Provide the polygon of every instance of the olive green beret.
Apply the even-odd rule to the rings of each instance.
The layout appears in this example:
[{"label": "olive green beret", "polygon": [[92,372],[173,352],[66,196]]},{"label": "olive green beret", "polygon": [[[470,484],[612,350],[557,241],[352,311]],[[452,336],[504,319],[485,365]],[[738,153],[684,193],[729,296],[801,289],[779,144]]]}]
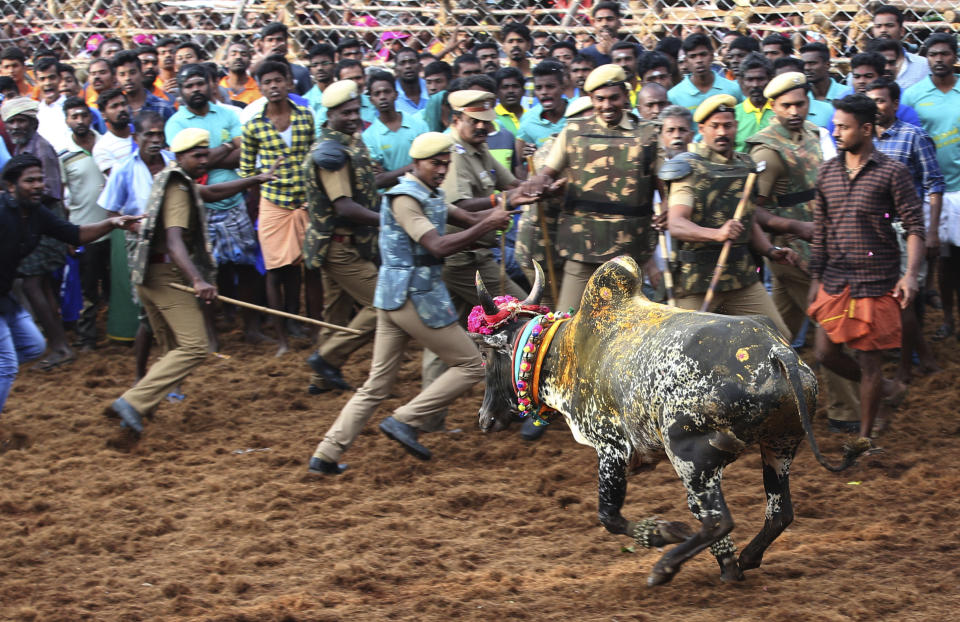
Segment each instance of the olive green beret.
[{"label": "olive green beret", "polygon": [[494,109],[496,99],[495,95],[487,91],[477,90],[461,90],[450,93],[448,97],[448,101],[453,111],[460,112],[475,119],[487,121],[492,121],[496,119],[496,113]]},{"label": "olive green beret", "polygon": [[210,131],[203,129],[202,128],[186,128],[177,133],[170,144],[170,149],[173,153],[178,154],[197,147],[209,147],[210,141]]},{"label": "olive green beret", "polygon": [[359,97],[357,83],[353,80],[341,80],[331,83],[323,92],[321,98],[321,104],[326,108],[330,109],[339,106],[348,101]]},{"label": "olive green beret", "polygon": [[693,120],[697,123],[704,123],[709,117],[718,112],[732,112],[737,103],[736,98],[728,94],[718,94],[710,97],[703,101],[696,109],[693,115]]},{"label": "olive green beret", "polygon": [[592,108],[593,106],[591,98],[588,96],[581,96],[569,102],[564,115],[566,117],[571,117],[582,113]]},{"label": "olive green beret", "polygon": [[763,95],[769,99],[773,99],[791,90],[807,86],[807,80],[805,74],[800,72],[786,72],[775,77],[770,81],[764,90]]},{"label": "olive green beret", "polygon": [[623,68],[615,64],[606,64],[598,67],[591,71],[584,83],[583,91],[591,93],[595,90],[602,87],[617,85],[626,82],[626,74]]},{"label": "olive green beret", "polygon": [[448,134],[437,132],[427,132],[416,137],[412,143],[409,152],[409,156],[415,160],[430,158],[441,153],[445,153],[449,151],[456,141]]}]

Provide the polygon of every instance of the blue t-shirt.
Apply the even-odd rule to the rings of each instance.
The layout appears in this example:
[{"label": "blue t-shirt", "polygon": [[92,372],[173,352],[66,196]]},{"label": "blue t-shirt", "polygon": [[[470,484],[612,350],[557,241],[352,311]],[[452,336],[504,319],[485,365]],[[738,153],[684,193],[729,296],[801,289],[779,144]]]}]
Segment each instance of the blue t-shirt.
[{"label": "blue t-shirt", "polygon": [[937,160],[944,178],[947,193],[960,191],[960,80],[945,94],[933,84],[932,77],[928,76],[906,90],[901,97],[902,102],[915,108],[921,124],[935,144]]},{"label": "blue t-shirt", "polygon": [[743,95],[737,83],[716,75],[712,87],[705,93],[693,84],[689,75],[668,91],[668,100],[672,103],[686,108],[692,112],[706,99],[717,94],[728,94],[734,96],[738,103],[743,100]]},{"label": "blue t-shirt", "polygon": [[370,153],[371,159],[388,171],[397,170],[413,162],[409,155],[410,146],[416,137],[429,131],[424,121],[413,114],[401,113],[401,127],[396,131],[391,131],[379,118],[375,118],[370,126],[362,134],[362,138]]},{"label": "blue t-shirt", "polygon": [[808,96],[810,103],[808,111],[807,120],[820,127],[826,128],[831,124],[834,110],[833,105],[825,101],[815,99]]},{"label": "blue t-shirt", "polygon": [[557,122],[549,122],[541,116],[542,111],[542,107],[538,106],[526,112],[521,118],[518,128],[517,138],[528,144],[533,144],[538,148],[551,136],[560,132],[565,126],[566,122],[566,118],[562,115]]},{"label": "blue t-shirt", "polygon": [[[197,128],[204,129],[210,132],[210,148],[213,149],[242,135],[242,129],[239,119],[234,111],[214,103],[210,103],[208,113],[203,116],[196,115],[184,105],[168,120],[165,126],[165,134],[168,145],[172,143],[174,137],[182,130],[188,128]],[[232,181],[241,178],[234,169],[213,168],[208,171],[208,185]],[[209,209],[230,209],[242,203],[242,195],[238,193],[220,201],[204,203]]]}]

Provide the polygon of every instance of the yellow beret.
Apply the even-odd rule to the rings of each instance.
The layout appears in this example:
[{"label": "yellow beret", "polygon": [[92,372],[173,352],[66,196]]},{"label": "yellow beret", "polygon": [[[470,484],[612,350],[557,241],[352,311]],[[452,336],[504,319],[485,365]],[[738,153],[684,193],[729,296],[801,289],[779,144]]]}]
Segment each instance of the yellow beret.
[{"label": "yellow beret", "polygon": [[583,91],[590,93],[601,87],[617,85],[626,81],[626,74],[623,68],[615,64],[606,64],[598,67],[591,71],[584,83]]},{"label": "yellow beret", "polygon": [[202,128],[185,128],[176,134],[170,145],[170,149],[173,153],[178,154],[197,147],[208,147],[210,143],[210,131],[203,129]]},{"label": "yellow beret", "polygon": [[800,72],[786,72],[775,77],[770,81],[764,90],[763,95],[769,99],[773,99],[791,90],[807,86],[807,80],[805,74]]},{"label": "yellow beret", "polygon": [[693,120],[697,123],[703,123],[716,112],[732,112],[737,103],[736,98],[731,95],[725,94],[718,94],[710,97],[703,101],[696,109],[693,115]]},{"label": "yellow beret", "polygon": [[581,96],[568,103],[564,116],[568,118],[582,113],[593,108],[592,99],[588,96]]},{"label": "yellow beret", "polygon": [[342,80],[331,83],[323,92],[321,98],[321,103],[324,107],[329,109],[337,107],[350,100],[355,99],[359,96],[357,83],[353,80]]},{"label": "yellow beret", "polygon": [[430,158],[438,154],[448,152],[455,143],[454,139],[448,134],[437,132],[427,132],[416,137],[412,143],[409,152],[409,156],[415,160]]},{"label": "yellow beret", "polygon": [[475,119],[487,121],[492,121],[496,119],[496,112],[494,111],[495,101],[495,95],[486,91],[476,90],[460,90],[449,94],[448,101],[453,111],[461,112]]}]

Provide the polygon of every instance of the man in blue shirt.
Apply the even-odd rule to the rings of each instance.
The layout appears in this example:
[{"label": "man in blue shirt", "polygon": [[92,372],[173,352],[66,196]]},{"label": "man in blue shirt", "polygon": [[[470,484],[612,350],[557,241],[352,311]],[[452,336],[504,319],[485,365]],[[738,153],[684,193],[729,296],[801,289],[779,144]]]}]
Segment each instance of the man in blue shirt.
[{"label": "man in blue shirt", "polygon": [[320,44],[310,49],[308,53],[308,65],[313,81],[313,87],[304,95],[315,114],[322,108],[321,99],[323,90],[333,81],[332,71],[334,66],[335,48],[328,44]]},{"label": "man in blue shirt", "polygon": [[[925,200],[927,228],[925,240],[928,256],[939,252],[939,241],[938,232],[944,186],[943,177],[936,159],[936,150],[933,142],[923,129],[896,119],[895,113],[900,100],[900,86],[890,78],[882,78],[867,86],[867,94],[877,105],[876,135],[873,139],[875,148],[907,166],[913,178],[918,196]],[[903,335],[900,366],[897,375],[898,380],[905,383],[910,381],[914,351],[918,355],[921,369],[928,371],[940,371],[922,335],[924,297],[918,297],[914,303],[901,311]],[[906,234],[900,220],[893,223],[901,242],[901,258],[905,255]],[[918,274],[919,287],[924,290],[927,272],[926,261]]]},{"label": "man in blue shirt", "polygon": [[416,137],[429,131],[425,122],[413,113],[404,113],[395,107],[399,95],[393,75],[385,71],[376,71],[367,78],[371,101],[380,114],[362,134],[363,141],[369,151],[371,160],[383,169],[376,177],[378,188],[389,188],[396,184],[399,178],[410,170],[412,160],[408,153],[411,145]]},{"label": "man in blue shirt", "polygon": [[[235,170],[239,165],[242,129],[237,115],[231,110],[211,102],[211,85],[205,68],[197,63],[183,66],[177,76],[181,99],[185,103],[165,124],[165,134],[168,145],[183,129],[196,128],[207,130],[210,135],[206,186],[241,179]],[[206,202],[209,237],[214,258],[218,266],[218,279],[221,290],[227,292],[238,282],[238,298],[256,302],[262,280],[256,269],[259,257],[259,247],[254,229],[247,213],[242,193],[237,193],[222,200]],[[262,341],[258,313],[244,309],[243,314],[246,339],[255,342]],[[204,305],[204,314],[211,346],[216,352],[220,349],[213,323],[213,311],[210,305]]]},{"label": "man in blue shirt", "polygon": [[685,54],[686,66],[690,73],[678,84],[669,90],[668,97],[671,102],[693,111],[704,101],[711,96],[719,94],[728,94],[734,96],[739,103],[743,98],[740,89],[736,83],[719,76],[710,69],[714,59],[713,45],[710,38],[702,34],[692,34],[682,41],[682,49]]},{"label": "man in blue shirt", "polygon": [[397,111],[411,115],[425,108],[428,98],[426,83],[420,76],[422,68],[418,53],[409,47],[403,47],[396,52],[395,59],[395,69],[397,77],[396,88],[398,95],[395,105]]},{"label": "man in blue shirt", "polygon": [[143,110],[158,112],[166,121],[174,115],[174,108],[168,101],[150,93],[144,88],[141,62],[136,52],[131,50],[125,50],[117,54],[111,62],[117,86],[123,90],[133,115]]},{"label": "man in blue shirt", "polygon": [[566,120],[564,114],[566,110],[567,102],[563,97],[565,70],[563,64],[553,60],[544,60],[533,69],[533,76],[535,93],[540,105],[525,113],[520,120],[517,137],[517,152],[529,156],[550,137],[564,128]]},{"label": "man in blue shirt", "polygon": [[936,338],[942,339],[955,333],[953,292],[960,291],[960,204],[960,122],[960,84],[952,69],[957,60],[957,41],[954,35],[946,33],[934,33],[926,41],[927,58],[932,74],[906,90],[902,97],[903,102],[915,107],[920,117],[922,125],[933,141],[937,149],[937,158],[945,183],[939,236],[943,245],[940,266],[940,290],[943,303],[944,323],[937,332]]},{"label": "man in blue shirt", "polygon": [[[855,93],[864,94],[868,85],[882,76],[886,73],[886,59],[880,54],[872,52],[857,54],[851,59],[851,84],[852,88],[843,93],[841,97]],[[905,122],[920,127],[921,121],[914,108],[902,101],[897,110],[896,117]],[[832,122],[828,127],[832,134],[833,127]]]},{"label": "man in blue shirt", "polygon": [[802,46],[800,50],[803,70],[811,87],[810,95],[817,101],[831,102],[839,97],[848,88],[834,80],[830,75],[830,50],[824,43],[809,43]]}]

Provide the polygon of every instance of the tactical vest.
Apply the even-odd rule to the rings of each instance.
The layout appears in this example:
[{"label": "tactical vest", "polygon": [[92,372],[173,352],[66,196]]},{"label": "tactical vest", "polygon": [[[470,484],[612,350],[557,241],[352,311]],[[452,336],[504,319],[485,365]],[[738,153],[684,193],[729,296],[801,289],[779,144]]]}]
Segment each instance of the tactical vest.
[{"label": "tactical vest", "polygon": [[380,215],[379,243],[382,263],[379,269],[373,304],[376,308],[389,311],[399,309],[409,297],[422,321],[431,328],[442,328],[458,321],[458,316],[442,277],[443,262],[414,241],[397,222],[390,207],[391,198],[402,195],[410,196],[418,201],[425,215],[441,236],[445,233],[447,213],[445,194],[438,188],[433,195],[423,186],[414,180],[404,177],[399,183],[384,194]]},{"label": "tactical vest", "polygon": [[171,161],[155,178],[136,240],[136,244],[127,252],[132,285],[143,285],[151,253],[150,248],[158,236],[157,226],[167,187],[171,183],[184,183],[190,188],[191,206],[190,214],[191,246],[188,250],[191,260],[207,282],[215,282],[216,264],[212,254],[208,231],[206,212],[196,183],[175,161]]},{"label": "tactical vest", "polygon": [[[304,162],[308,208],[310,220],[305,236],[303,254],[307,267],[315,269],[322,267],[330,241],[335,229],[342,228],[351,230],[354,244],[362,258],[375,261],[377,256],[376,239],[376,227],[361,225],[338,215],[331,201],[320,183],[318,173],[311,157],[307,157]],[[377,190],[373,165],[366,145],[359,139],[323,126],[318,142],[333,140],[344,146],[349,158],[349,174],[353,200],[360,205],[373,211],[378,211],[380,198]]]},{"label": "tactical vest", "polygon": [[642,265],[648,259],[656,245],[656,235],[651,226],[652,213],[653,173],[658,133],[655,125],[650,123],[636,123],[633,129],[606,126],[594,118],[568,120],[564,130],[566,137],[566,164],[567,190],[563,210],[559,216],[557,238],[560,256],[585,263],[601,263],[621,254],[629,254]]},{"label": "tactical vest", "polygon": [[[818,171],[823,159],[818,127],[808,121],[804,122],[801,142],[795,143],[789,133],[775,118],[768,127],[754,135],[746,141],[749,148],[759,145],[769,146],[779,155],[784,164],[786,187],[778,182],[774,187],[775,196],[771,197],[772,204],[767,207],[771,212],[782,217],[811,223],[813,219],[812,208]],[[773,240],[775,244],[793,248],[806,263],[810,258],[810,250],[809,243],[794,236],[777,235]]]},{"label": "tactical vest", "polygon": [[[734,216],[743,191],[746,179],[755,166],[748,155],[736,152],[728,163],[720,164],[709,160],[710,149],[701,143],[693,143],[689,152],[701,157],[690,159],[692,171],[688,177],[694,194],[694,204],[690,219],[694,223],[705,228],[719,228]],[[723,244],[712,242],[681,242],[674,238],[674,282],[679,296],[703,293],[707,291]],[[749,202],[741,219],[745,230],[734,242],[725,269],[717,287],[718,292],[729,291],[750,285],[758,280],[756,265],[749,251],[748,245],[755,209],[753,202]]]}]

